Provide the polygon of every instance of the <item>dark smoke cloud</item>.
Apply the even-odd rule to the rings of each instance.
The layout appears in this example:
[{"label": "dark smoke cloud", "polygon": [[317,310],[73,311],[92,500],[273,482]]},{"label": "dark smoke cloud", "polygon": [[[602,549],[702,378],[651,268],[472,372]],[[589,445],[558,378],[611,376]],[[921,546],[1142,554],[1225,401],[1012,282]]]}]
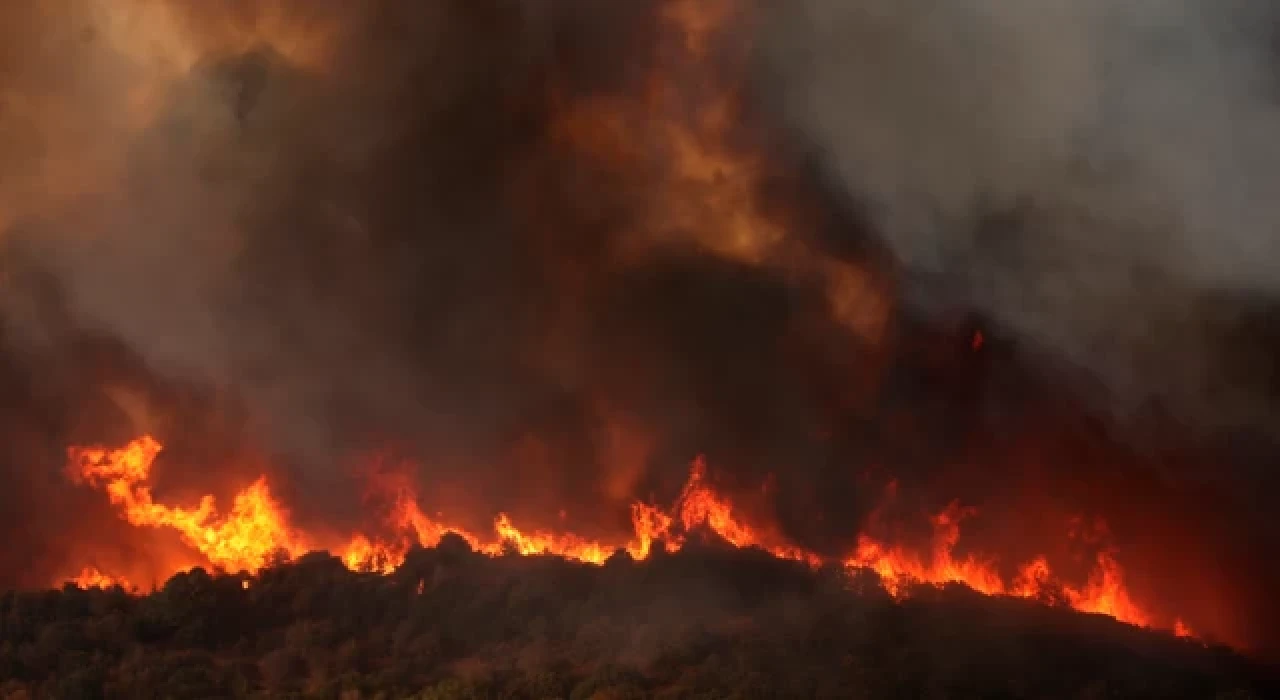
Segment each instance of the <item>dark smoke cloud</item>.
[{"label": "dark smoke cloud", "polygon": [[[501,328],[513,249],[500,206],[503,152],[519,145],[521,127],[500,105],[527,77],[519,73],[535,38],[498,4],[486,10],[456,2],[410,11],[391,3],[328,14],[314,34],[303,30],[310,4],[214,4],[189,15],[185,5],[159,3],[121,11],[88,3],[51,16],[42,41],[61,44],[28,72],[72,73],[74,85],[42,82],[36,74],[13,101],[50,92],[69,104],[49,107],[104,154],[84,193],[25,214],[43,221],[9,237],[61,284],[69,313],[79,325],[118,336],[163,376],[208,382],[241,393],[252,411],[252,430],[313,461],[329,460],[344,438],[331,430],[343,413],[391,430],[447,423],[446,410],[467,413],[464,403],[491,405],[507,379],[478,370],[504,351]],[[78,148],[65,133],[47,128],[40,163],[76,160]],[[136,91],[147,91],[153,111],[142,126],[111,123]],[[460,384],[468,383],[447,365],[464,359],[476,381],[468,393],[437,388],[419,360]],[[100,91],[79,83],[89,65],[118,81]],[[132,57],[152,39],[166,40],[158,56]],[[39,338],[43,320],[26,313],[28,333]],[[290,54],[308,41],[327,48]],[[61,185],[55,173],[41,178],[40,185]]]},{"label": "dark smoke cloud", "polygon": [[[975,4],[938,30],[911,4],[852,3],[824,25],[854,33],[815,42],[804,75],[769,51],[803,34],[805,17],[791,4],[771,15],[744,98],[763,132],[800,136],[800,144],[762,144],[784,172],[752,194],[796,230],[774,264],[726,254],[693,234],[637,230],[665,192],[568,153],[552,135],[564,103],[642,92],[664,45],[652,2],[529,1],[116,3],[68,0],[4,10],[0,191],[4,407],[8,493],[27,507],[4,510],[4,570],[33,555],[78,562],[78,531],[48,514],[100,502],[61,483],[60,452],[70,441],[117,441],[150,429],[174,446],[164,463],[174,495],[233,488],[266,457],[282,467],[272,482],[302,524],[355,522],[360,512],[356,457],[389,445],[417,460],[426,501],[485,521],[498,508],[541,524],[563,507],[576,531],[619,529],[633,497],[672,498],[693,455],[704,451],[728,490],[766,494],[788,534],[832,554],[847,548],[891,476],[905,483],[903,513],[914,518],[957,497],[988,507],[1000,531],[1023,519],[1028,498],[1064,513],[1099,508],[1160,574],[1214,566],[1275,582],[1247,550],[1275,542],[1261,521],[1260,476],[1247,468],[1278,452],[1264,439],[1249,454],[1147,453],[1078,403],[1073,362],[1101,370],[1107,394],[1155,382],[1194,396],[1210,378],[1232,377],[1232,393],[1213,404],[1255,421],[1274,404],[1246,383],[1274,346],[1254,320],[1268,315],[1227,299],[1203,314],[1185,311],[1204,285],[1264,292],[1265,238],[1249,210],[1233,211],[1231,231],[1262,246],[1236,278],[1225,274],[1236,245],[1205,251],[1164,244],[1169,200],[1188,205],[1188,247],[1226,206],[1221,187],[1201,200],[1191,152],[1161,151],[1155,132],[1098,122],[1094,47],[1066,29],[1093,30],[1092,4],[1056,15],[1065,35],[1048,42],[1034,12]],[[912,302],[946,293],[953,318],[922,302],[895,314],[873,343],[831,292],[837,273],[869,265],[888,279],[905,267],[895,291]],[[1134,175],[1109,189],[1071,176],[1080,125],[1096,127],[1078,138],[1130,155],[1162,184]],[[976,61],[1022,72],[977,94],[934,69]],[[1206,150],[1218,133],[1184,115],[1162,127]],[[1138,124],[1160,112],[1150,85],[1145,97],[1118,98]],[[929,202],[862,211],[849,203],[903,195]],[[903,66],[901,80],[868,73],[871,58]],[[1264,595],[1242,587],[1232,626]],[[1178,561],[1157,561],[1174,541],[1193,553]],[[1193,512],[1204,529],[1161,525]],[[979,320],[989,339],[980,353],[971,344]],[[1119,85],[1148,85],[1140,72]]]},{"label": "dark smoke cloud", "polygon": [[[58,48],[29,63],[11,95],[58,95],[50,110],[74,124],[63,131],[27,124],[46,136],[37,163],[72,162],[70,131],[104,153],[82,189],[14,206],[27,223],[11,229],[7,243],[57,283],[71,325],[117,337],[162,377],[212,384],[240,396],[249,409],[247,434],[308,465],[303,487],[330,494],[346,476],[335,462],[380,441],[410,436],[429,452],[432,476],[461,478],[518,510],[526,487],[561,494],[596,488],[604,459],[625,459],[608,440],[615,423],[632,419],[663,438],[674,483],[695,451],[723,444],[761,464],[772,460],[767,435],[809,431],[807,384],[757,371],[759,366],[785,366],[776,338],[787,334],[793,309],[808,307],[814,336],[832,334],[821,293],[769,272],[674,247],[635,271],[612,270],[611,250],[647,197],[628,182],[587,185],[597,173],[564,159],[547,141],[551,86],[575,96],[632,90],[644,80],[627,62],[651,63],[652,5],[603,10],[592,4],[443,3],[410,9],[394,3],[294,17],[292,5],[194,10],[161,4],[134,16],[87,3],[82,27],[53,12],[43,33]],[[562,467],[530,470],[514,490],[495,467],[531,438]],[[15,333],[51,343],[48,318],[19,293],[10,296]],[[530,178],[545,221],[515,206],[512,192]],[[88,64],[117,79],[107,90],[75,73]],[[637,468],[613,496],[630,500],[644,471]],[[72,74],[66,85],[40,81],[41,74]],[[59,194],[56,172],[40,179]],[[124,103],[141,91],[143,107]],[[648,383],[634,380],[646,364]]]},{"label": "dark smoke cloud", "polygon": [[968,0],[954,3],[806,0],[770,37],[770,65],[783,77],[783,111],[820,147],[843,186],[868,202],[887,241],[908,267],[931,282],[917,296],[926,308],[958,299],[1102,376],[1112,409],[1127,416],[1155,399],[1197,426],[1262,426],[1274,433],[1273,388],[1274,360],[1233,346],[1266,344],[1229,336],[1225,329],[1256,326],[1263,318],[1241,310],[1241,303],[1275,305],[1280,254],[1271,193],[1280,179],[1280,156],[1271,137],[1280,121],[1274,41],[1275,13],[1267,2],[1172,0],[1138,3]]},{"label": "dark smoke cloud", "polygon": [[[299,4],[140,4],[133,7],[67,2],[22,18],[27,48],[5,88],[7,103],[27,108],[13,119],[14,146],[35,143],[27,158],[8,165],[26,189],[7,188],[8,339],[15,352],[40,355],[93,334],[115,338],[160,380],[209,386],[246,407],[240,438],[299,465],[299,510],[331,515],[336,494],[351,493],[345,466],[354,453],[392,441],[422,458],[431,483],[463,483],[485,507],[547,510],[541,500],[590,504],[603,489],[613,515],[644,486],[650,454],[628,454],[659,434],[668,475],[647,486],[671,490],[696,450],[732,445],[762,464],[770,453],[754,435],[775,421],[794,433],[808,420],[781,407],[806,405],[804,391],[755,368],[777,364],[775,339],[786,330],[790,305],[798,298],[822,316],[822,295],[795,291],[787,279],[674,248],[640,271],[613,274],[607,251],[646,197],[628,191],[629,182],[587,187],[594,173],[568,161],[547,143],[551,85],[573,97],[630,88],[644,80],[627,61],[647,62],[654,12],[646,3],[605,10],[592,3],[439,2],[412,7],[390,2],[322,11]],[[179,444],[192,438],[144,390],[121,410],[141,429],[163,422]],[[551,218],[533,221],[512,200],[527,178]],[[38,299],[24,279],[37,276],[56,288],[55,300]],[[618,477],[610,463],[640,462]],[[649,383],[636,382],[636,369],[647,368]]]}]

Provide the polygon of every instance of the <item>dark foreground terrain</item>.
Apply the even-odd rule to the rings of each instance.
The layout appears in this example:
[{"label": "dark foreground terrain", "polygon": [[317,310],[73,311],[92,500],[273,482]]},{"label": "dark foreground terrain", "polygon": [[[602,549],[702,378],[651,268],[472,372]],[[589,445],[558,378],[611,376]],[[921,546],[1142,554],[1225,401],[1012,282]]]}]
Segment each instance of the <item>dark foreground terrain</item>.
[{"label": "dark foreground terrain", "polygon": [[599,568],[548,557],[487,557],[473,553],[459,540],[447,538],[439,548],[415,550],[392,576],[351,573],[337,560],[319,553],[269,570],[253,580],[198,571],[176,575],[150,596],[136,597],[117,589],[5,593],[0,600],[0,698],[577,698],[1234,698],[1279,698],[1274,671],[1221,649],[1121,625],[1109,619],[1012,600],[989,599],[962,588],[920,591],[904,604],[894,603],[872,580],[833,571],[814,573],[755,552],[699,546],[634,564],[622,556]]}]

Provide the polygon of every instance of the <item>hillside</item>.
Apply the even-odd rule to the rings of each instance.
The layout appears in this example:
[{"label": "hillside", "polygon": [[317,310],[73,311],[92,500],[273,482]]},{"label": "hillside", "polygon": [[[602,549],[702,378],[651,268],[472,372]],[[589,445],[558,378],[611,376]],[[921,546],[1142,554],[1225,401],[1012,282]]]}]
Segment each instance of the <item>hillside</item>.
[{"label": "hillside", "polygon": [[136,596],[114,589],[8,592],[0,599],[0,692],[2,698],[646,698],[1277,698],[1276,672],[1224,649],[1028,601],[986,597],[961,587],[919,589],[901,603],[890,598],[872,577],[809,569],[756,552],[703,544],[634,564],[622,554],[600,567],[544,556],[491,557],[474,552],[452,535],[434,549],[415,549],[392,576],[353,573],[324,553],[269,568],[253,579],[195,571],[175,576],[150,595]]}]

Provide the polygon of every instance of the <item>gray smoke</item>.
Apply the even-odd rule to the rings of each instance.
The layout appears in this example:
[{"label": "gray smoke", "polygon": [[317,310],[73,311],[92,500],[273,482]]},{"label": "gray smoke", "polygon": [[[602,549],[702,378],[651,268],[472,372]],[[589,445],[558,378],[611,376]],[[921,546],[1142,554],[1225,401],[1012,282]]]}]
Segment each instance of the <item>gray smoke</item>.
[{"label": "gray smoke", "polygon": [[781,104],[788,118],[813,139],[844,186],[868,205],[891,247],[915,276],[933,281],[916,295],[924,306],[948,303],[970,304],[1020,333],[1099,373],[1122,411],[1157,398],[1189,418],[1231,424],[1269,419],[1257,385],[1270,366],[1254,358],[1234,361],[1221,329],[1248,325],[1238,300],[1275,299],[1280,291],[1280,248],[1274,194],[1280,187],[1276,62],[1270,46],[1274,16],[1264,2],[1173,0],[1116,3],[1103,0],[801,0],[804,18],[769,34],[764,52],[785,87]]}]

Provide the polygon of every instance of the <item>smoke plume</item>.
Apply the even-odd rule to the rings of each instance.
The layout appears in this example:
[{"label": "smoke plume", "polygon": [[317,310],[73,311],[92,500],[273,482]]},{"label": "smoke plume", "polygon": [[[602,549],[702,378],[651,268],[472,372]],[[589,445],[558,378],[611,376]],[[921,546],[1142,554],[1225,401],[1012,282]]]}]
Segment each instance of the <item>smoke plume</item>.
[{"label": "smoke plume", "polygon": [[[805,2],[512,0],[206,2],[59,0],[0,9],[0,379],[7,490],[0,508],[0,549],[0,581],[43,586],[57,567],[129,538],[107,506],[65,484],[60,471],[67,445],[124,441],[148,431],[170,446],[158,461],[156,493],[190,503],[202,493],[229,493],[264,471],[300,526],[347,532],[362,516],[360,464],[371,452],[405,457],[428,504],[484,526],[499,509],[522,522],[566,521],[585,536],[626,527],[632,501],[672,499],[700,453],[743,507],[769,513],[788,537],[832,557],[845,554],[894,483],[903,514],[938,513],[952,498],[977,503],[992,519],[984,538],[1022,556],[1030,530],[1052,530],[1083,509],[1103,513],[1131,560],[1148,566],[1133,582],[1218,625],[1214,634],[1261,646],[1271,572],[1255,555],[1276,540],[1263,521],[1273,443],[1273,251],[1268,215],[1280,154],[1266,136],[1272,118],[1265,14],[1246,3],[1141,2]],[[1135,440],[1133,434],[1169,436],[1170,416],[1200,429],[1170,442]],[[1132,419],[1121,426],[1097,416],[1098,399]],[[1012,527],[1033,506],[1046,522]]]},{"label": "smoke plume", "polygon": [[915,297],[925,307],[957,302],[980,309],[1007,327],[1101,375],[1113,408],[1126,416],[1155,400],[1198,426],[1264,425],[1272,431],[1273,362],[1259,346],[1258,333],[1274,333],[1274,321],[1255,309],[1274,306],[1280,250],[1271,195],[1280,180],[1273,11],[1265,3],[1174,0],[1135,3],[972,0],[950,3],[806,0],[801,18],[770,34],[769,60],[783,78],[782,110],[816,144],[839,181],[866,205],[897,256],[922,280]]}]

